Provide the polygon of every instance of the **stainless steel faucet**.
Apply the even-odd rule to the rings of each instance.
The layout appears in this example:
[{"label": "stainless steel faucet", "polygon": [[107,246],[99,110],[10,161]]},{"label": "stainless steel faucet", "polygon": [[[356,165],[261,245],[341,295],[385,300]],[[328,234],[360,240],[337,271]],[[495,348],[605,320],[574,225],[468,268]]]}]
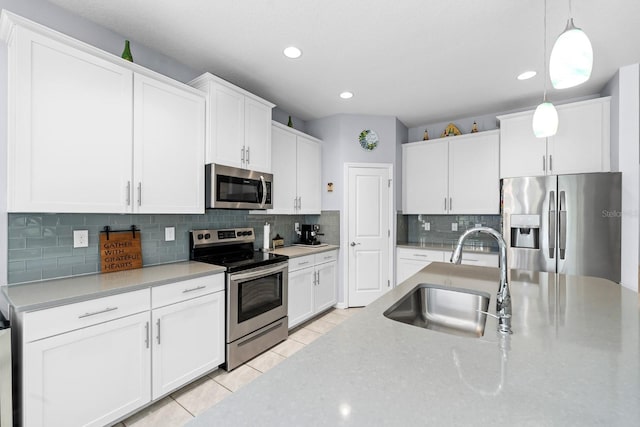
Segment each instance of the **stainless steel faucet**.
[{"label": "stainless steel faucet", "polygon": [[462,257],[462,247],[464,242],[469,235],[476,233],[484,233],[493,236],[498,242],[500,253],[500,281],[497,295],[496,316],[498,319],[498,331],[502,333],[508,334],[512,333],[511,328],[511,313],[512,315],[510,290],[507,278],[507,247],[505,241],[499,232],[489,227],[475,227],[467,230],[460,236],[456,247],[451,257],[450,261],[456,264],[460,264]]}]

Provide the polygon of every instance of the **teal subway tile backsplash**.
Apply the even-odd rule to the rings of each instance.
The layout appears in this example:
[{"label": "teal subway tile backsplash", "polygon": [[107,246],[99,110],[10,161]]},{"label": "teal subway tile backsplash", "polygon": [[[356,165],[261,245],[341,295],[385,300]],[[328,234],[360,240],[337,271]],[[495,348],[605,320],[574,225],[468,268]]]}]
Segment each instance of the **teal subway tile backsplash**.
[{"label": "teal subway tile backsplash", "polygon": [[[134,224],[141,230],[143,266],[189,260],[189,241],[188,232],[193,229],[206,228],[214,229],[234,227],[254,227],[256,236],[254,248],[261,248],[263,240],[263,226],[266,220],[271,224],[271,239],[280,233],[288,246],[298,240],[294,228],[295,223],[319,223],[324,234],[320,240],[332,244],[340,245],[339,227],[340,216],[338,211],[326,211],[319,215],[284,215],[252,214],[244,210],[209,210],[203,215],[63,214],[15,214],[8,214],[8,283],[12,284],[101,272],[98,245],[100,232],[106,224],[114,230],[126,229]],[[73,248],[73,230],[89,230],[89,248]],[[164,227],[175,227],[175,241],[164,242]]]}]

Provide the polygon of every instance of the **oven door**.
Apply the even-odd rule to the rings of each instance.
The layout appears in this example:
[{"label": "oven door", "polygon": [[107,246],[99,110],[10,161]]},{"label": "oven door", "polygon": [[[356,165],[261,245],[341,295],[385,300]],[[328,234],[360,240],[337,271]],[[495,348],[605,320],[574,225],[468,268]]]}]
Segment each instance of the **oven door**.
[{"label": "oven door", "polygon": [[271,174],[214,164],[208,164],[206,168],[206,203],[208,208],[247,209],[269,209],[273,207],[271,194],[273,178]]},{"label": "oven door", "polygon": [[227,322],[227,342],[232,342],[264,326],[283,318],[287,315],[288,299],[288,263],[286,262],[228,274],[227,311],[228,315]]}]

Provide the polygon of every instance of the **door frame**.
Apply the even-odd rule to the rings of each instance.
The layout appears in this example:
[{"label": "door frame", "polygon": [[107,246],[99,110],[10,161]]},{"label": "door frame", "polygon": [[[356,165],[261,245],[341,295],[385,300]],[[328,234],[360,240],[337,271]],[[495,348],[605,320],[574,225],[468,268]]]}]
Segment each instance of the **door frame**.
[{"label": "door frame", "polygon": [[341,248],[346,249],[341,251],[341,263],[344,267],[341,272],[344,301],[339,302],[335,307],[342,308],[349,308],[349,227],[349,172],[351,168],[378,168],[387,169],[390,182],[389,189],[389,225],[390,235],[388,243],[389,257],[389,278],[392,288],[395,287],[394,252],[396,237],[396,222],[395,207],[396,203],[394,187],[395,183],[393,165],[392,163],[359,163],[345,162],[343,166],[344,170],[343,183],[344,181],[343,202],[343,214],[340,219],[342,232],[341,233]]}]

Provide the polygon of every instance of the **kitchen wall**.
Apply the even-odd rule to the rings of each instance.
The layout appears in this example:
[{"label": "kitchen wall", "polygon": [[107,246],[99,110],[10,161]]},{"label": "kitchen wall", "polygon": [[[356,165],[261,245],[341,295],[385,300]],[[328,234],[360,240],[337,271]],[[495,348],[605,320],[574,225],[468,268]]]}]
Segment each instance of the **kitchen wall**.
[{"label": "kitchen wall", "polygon": [[640,260],[640,150],[638,142],[640,138],[640,64],[634,64],[620,68],[616,75],[603,90],[603,95],[612,96],[611,105],[611,164],[612,170],[622,172],[621,255],[621,284],[625,287],[634,291],[639,292],[638,271]]},{"label": "kitchen wall", "polygon": [[[320,215],[274,215],[252,214],[244,210],[208,210],[204,215],[81,214],[8,214],[8,283],[11,284],[100,272],[100,264],[98,248],[99,234],[106,224],[114,230],[128,229],[132,224],[141,229],[143,265],[147,266],[190,259],[188,230],[203,228],[254,227],[256,236],[255,249],[261,248],[263,243],[263,226],[265,222],[270,222],[271,238],[280,234],[288,245],[298,240],[294,228],[295,223],[319,223],[325,235],[320,237],[320,241],[332,244],[339,244],[339,212],[324,212]],[[73,230],[89,230],[89,248],[73,248]],[[175,227],[176,241],[164,241],[165,227]]]},{"label": "kitchen wall", "polygon": [[[498,215],[406,215],[407,231],[406,240],[403,241],[398,238],[398,243],[418,243],[437,246],[444,245],[446,246],[455,244],[463,233],[468,229],[473,227],[478,224],[492,228],[501,232],[501,217]],[[492,237],[480,234],[476,234],[468,239],[466,244],[494,248],[497,250],[498,246],[496,241]],[[457,224],[458,230],[452,232],[452,223]],[[425,230],[425,225],[429,224],[430,231]]]}]

